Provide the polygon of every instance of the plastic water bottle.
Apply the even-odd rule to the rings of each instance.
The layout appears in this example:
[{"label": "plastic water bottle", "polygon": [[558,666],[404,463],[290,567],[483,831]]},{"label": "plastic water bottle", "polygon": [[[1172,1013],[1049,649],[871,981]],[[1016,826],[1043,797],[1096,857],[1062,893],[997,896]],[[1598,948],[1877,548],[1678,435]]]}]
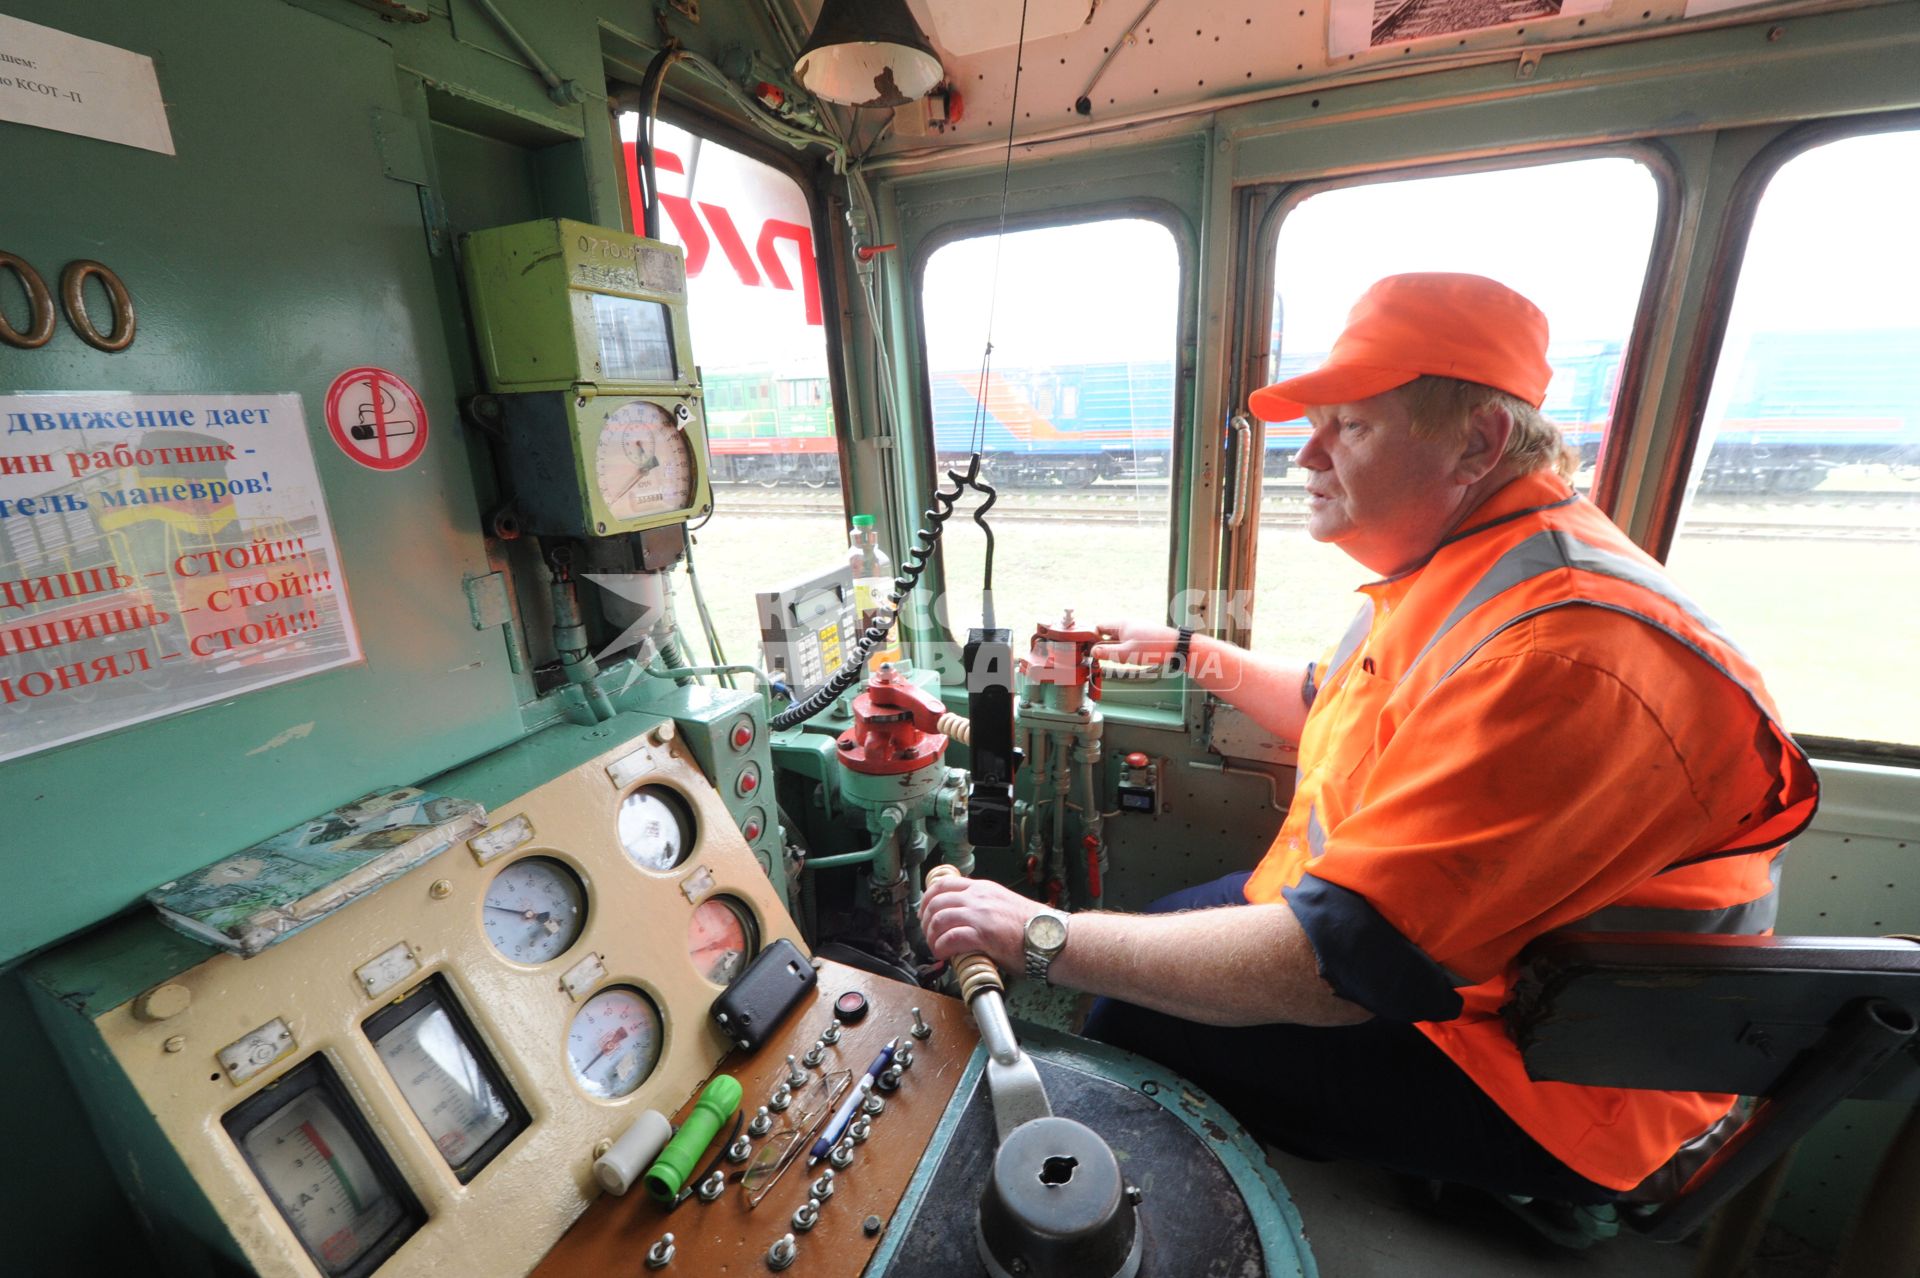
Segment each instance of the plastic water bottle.
[{"label": "plastic water bottle", "polygon": [[[853,577],[857,622],[861,635],[886,610],[893,585],[892,564],[880,543],[875,517],[869,514],[857,514],[852,517],[848,557]],[[869,657],[869,670],[877,670],[882,661],[900,662],[901,654],[896,627]]]}]

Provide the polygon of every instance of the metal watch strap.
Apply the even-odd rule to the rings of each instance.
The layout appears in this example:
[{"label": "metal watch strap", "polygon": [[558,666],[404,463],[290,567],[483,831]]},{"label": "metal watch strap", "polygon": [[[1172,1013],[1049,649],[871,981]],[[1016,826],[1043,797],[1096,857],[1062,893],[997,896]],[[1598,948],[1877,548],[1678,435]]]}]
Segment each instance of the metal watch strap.
[{"label": "metal watch strap", "polygon": [[[1061,948],[1050,954],[1039,950],[1026,936],[1023,929],[1023,952],[1025,973],[1028,978],[1050,985],[1050,971],[1052,962],[1064,948],[1064,942]],[[1041,912],[1062,919],[1063,929],[1065,916],[1056,911],[1049,909]]]}]

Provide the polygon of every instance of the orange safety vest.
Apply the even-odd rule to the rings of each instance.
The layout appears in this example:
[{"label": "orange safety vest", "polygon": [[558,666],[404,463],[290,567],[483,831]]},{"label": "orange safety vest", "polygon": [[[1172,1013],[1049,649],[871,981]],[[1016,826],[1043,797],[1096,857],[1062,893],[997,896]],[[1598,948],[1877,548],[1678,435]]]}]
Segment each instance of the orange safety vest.
[{"label": "orange safety vest", "polygon": [[[1770,793],[1743,828],[1716,833],[1717,847],[1674,851],[1680,859],[1584,915],[1569,918],[1566,900],[1543,901],[1538,925],[1507,933],[1450,962],[1485,979],[1443,972],[1461,998],[1456,1018],[1414,1022],[1519,1125],[1564,1164],[1599,1185],[1630,1191],[1728,1113],[1732,1096],[1645,1091],[1532,1081],[1501,1020],[1520,947],[1546,930],[1754,933],[1770,932],[1777,906],[1778,852],[1810,822],[1819,792],[1811,764],[1786,731],[1753,665],[1606,516],[1549,472],[1521,477],[1496,494],[1421,567],[1365,589],[1370,601],[1326,665],[1302,735],[1295,796],[1281,830],[1244,890],[1248,902],[1277,902],[1308,877],[1375,786],[1395,780],[1375,773],[1380,754],[1431,693],[1505,629],[1549,610],[1577,606],[1621,613],[1677,640],[1746,695],[1777,742],[1777,762],[1769,760]],[[1653,675],[1627,650],[1611,672],[1630,688]],[[1367,896],[1364,853],[1347,861],[1344,888]],[[1463,742],[1459,785],[1476,786],[1472,742]],[[1594,857],[1607,855],[1606,830],[1595,830]]]}]

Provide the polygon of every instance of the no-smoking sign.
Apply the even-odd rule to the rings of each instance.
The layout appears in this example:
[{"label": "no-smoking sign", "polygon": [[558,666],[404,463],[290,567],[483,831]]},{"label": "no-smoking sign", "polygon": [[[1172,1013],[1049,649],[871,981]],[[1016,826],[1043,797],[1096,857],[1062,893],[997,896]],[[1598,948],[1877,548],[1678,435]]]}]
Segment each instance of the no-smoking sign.
[{"label": "no-smoking sign", "polygon": [[388,471],[401,469],[420,457],[428,436],[428,418],[423,403],[412,387],[398,376],[383,369],[368,366],[353,368],[339,375],[330,386],[325,401],[325,418],[332,438],[348,457],[372,469]]}]

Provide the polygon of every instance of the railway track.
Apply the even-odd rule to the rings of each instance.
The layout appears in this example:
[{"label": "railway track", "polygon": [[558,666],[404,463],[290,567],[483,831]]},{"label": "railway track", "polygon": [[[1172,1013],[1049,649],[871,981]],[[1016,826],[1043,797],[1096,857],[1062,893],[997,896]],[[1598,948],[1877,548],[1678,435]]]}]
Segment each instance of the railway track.
[{"label": "railway track", "polygon": [[[1894,511],[1915,506],[1915,493],[1897,491],[1814,493],[1790,500],[1769,502],[1746,499],[1704,499],[1696,504],[1694,516],[1685,524],[1686,535],[1701,537],[1869,542],[1920,541],[1912,521],[1873,523],[1836,521],[1832,516],[1839,511]],[[1162,522],[1169,517],[1170,506],[1162,500],[1140,501],[1127,494],[1084,493],[1066,497],[1052,496],[1036,499],[1019,494],[995,507],[991,519],[1006,524],[1065,521],[1082,524],[1125,524]],[[735,517],[800,517],[841,513],[842,506],[837,494],[800,495],[755,489],[717,489],[719,510]],[[1260,520],[1262,528],[1303,528],[1308,516],[1297,485],[1269,485]]]}]

